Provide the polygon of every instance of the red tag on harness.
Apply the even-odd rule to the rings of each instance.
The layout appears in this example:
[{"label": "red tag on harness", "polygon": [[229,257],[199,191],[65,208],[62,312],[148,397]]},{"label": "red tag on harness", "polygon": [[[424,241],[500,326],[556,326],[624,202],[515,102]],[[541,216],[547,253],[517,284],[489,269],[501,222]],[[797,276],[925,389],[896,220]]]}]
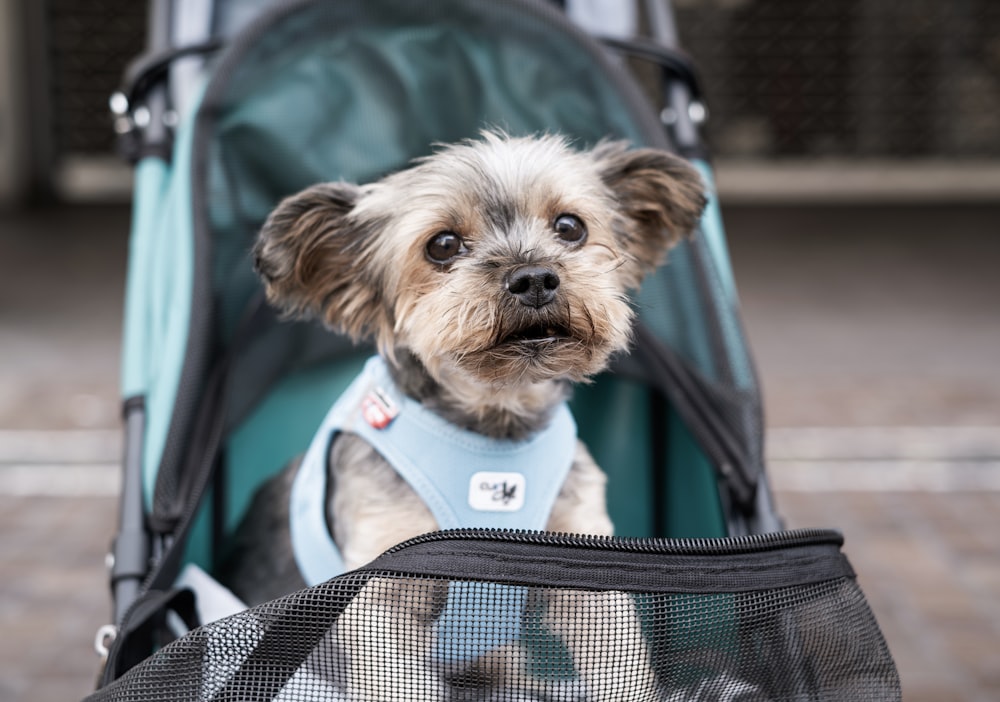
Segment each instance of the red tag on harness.
[{"label": "red tag on harness", "polygon": [[399,413],[398,408],[385,392],[376,387],[363,399],[361,407],[364,419],[375,429],[385,429]]}]

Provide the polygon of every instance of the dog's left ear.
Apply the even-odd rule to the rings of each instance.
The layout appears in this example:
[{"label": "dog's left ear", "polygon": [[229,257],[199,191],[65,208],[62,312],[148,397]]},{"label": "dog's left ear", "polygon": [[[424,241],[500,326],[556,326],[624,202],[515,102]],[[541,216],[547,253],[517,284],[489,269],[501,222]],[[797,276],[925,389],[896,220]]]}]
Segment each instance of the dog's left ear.
[{"label": "dog's left ear", "polygon": [[288,315],[321,319],[330,327],[346,334],[356,340],[369,336],[379,338],[392,329],[391,313],[383,298],[377,271],[371,260],[379,241],[381,222],[356,217],[355,208],[363,196],[363,189],[348,183],[321,183],[286,198],[276,207],[262,227],[253,251],[256,270],[263,280],[268,300]]},{"label": "dog's left ear", "polygon": [[706,204],[705,185],[698,171],[682,158],[663,151],[652,149],[629,150],[624,142],[603,142],[592,151],[601,178],[616,198],[621,216],[616,228],[620,243],[629,260],[623,268],[629,286],[637,287],[645,275],[661,263],[668,249],[695,229]]}]

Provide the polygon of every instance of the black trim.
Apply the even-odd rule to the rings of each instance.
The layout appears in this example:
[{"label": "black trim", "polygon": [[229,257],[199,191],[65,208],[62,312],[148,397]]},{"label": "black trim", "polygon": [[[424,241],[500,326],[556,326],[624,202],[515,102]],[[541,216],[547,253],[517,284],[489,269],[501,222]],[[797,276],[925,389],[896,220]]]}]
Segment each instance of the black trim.
[{"label": "black trim", "polygon": [[190,630],[200,625],[196,611],[194,594],[189,590],[170,589],[165,591],[154,590],[146,592],[132,604],[109,651],[107,660],[100,676],[99,687],[108,685],[153,653],[158,648],[166,643],[165,633],[168,629],[166,619],[168,612],[175,612]]},{"label": "black trim", "polygon": [[[731,311],[734,322],[738,325],[741,344],[736,353],[743,353],[751,378],[751,386],[746,390],[753,390],[755,400],[752,404],[744,403],[743,411],[755,413],[753,419],[744,415],[735,427],[716,411],[705,411],[705,416],[726,452],[726,458],[719,458],[716,465],[720,475],[730,489],[732,497],[741,517],[752,519],[757,505],[755,494],[759,475],[764,469],[761,434],[763,424],[762,409],[756,371],[751,357],[738,313],[735,309]],[[713,365],[715,379],[732,388],[740,387],[735,378],[730,355],[731,348],[726,339],[720,313],[727,303],[720,292],[718,273],[704,237],[700,236],[691,242],[691,254],[696,263],[693,267],[702,298],[708,303],[701,312],[711,323],[706,324],[713,352]],[[711,410],[711,393],[703,387],[704,405]],[[655,353],[662,357],[668,349],[661,343]],[[730,520],[738,516],[734,513],[729,513]]]},{"label": "black trim", "polygon": [[509,532],[497,530],[452,530],[425,535],[390,550],[356,573],[390,573],[546,587],[617,590],[638,593],[699,593],[747,592],[813,584],[856,575],[840,549],[843,540],[839,532],[814,530],[753,537],[714,539],[621,539],[552,534],[541,532]]},{"label": "black trim", "polygon": [[714,464],[719,475],[743,512],[750,513],[753,509],[756,484],[756,461],[745,451],[738,429],[729,426],[722,414],[711,403],[707,382],[701,379],[676,353],[660,340],[640,321],[634,325],[636,340],[632,353],[645,371],[645,379],[665,395]]},{"label": "black trim", "polygon": [[149,521],[153,530],[170,538],[174,545],[154,567],[149,586],[163,589],[170,586],[179,570],[180,556],[188,531],[213,476],[221,445],[226,416],[222,400],[228,378],[228,363],[222,361],[213,370],[205,385],[204,393],[201,397],[194,428],[179,471],[171,482],[174,486],[172,493],[164,494],[158,479],[154,498],[159,497],[160,506],[155,505]]},{"label": "black trim", "polygon": [[224,449],[222,449],[214,467],[210,485],[211,505],[211,538],[209,560],[212,565],[212,572],[216,572],[215,566],[221,558],[220,548],[225,542],[227,535],[228,490],[230,477],[227,468],[226,458]]},{"label": "black trim", "polygon": [[665,555],[700,555],[721,556],[742,555],[802,546],[824,544],[842,547],[845,541],[842,533],[836,529],[808,528],[733,537],[709,538],[703,537],[669,538],[620,537],[540,531],[470,528],[460,528],[425,533],[401,543],[387,550],[383,555],[392,555],[417,545],[445,541],[463,540],[479,542],[510,542],[522,544],[583,548],[604,552],[609,551]]},{"label": "black trim", "polygon": [[649,413],[649,424],[648,433],[651,444],[650,456],[652,503],[652,534],[663,537],[669,533],[669,524],[666,506],[669,502],[669,486],[663,466],[667,465],[670,447],[669,407],[664,394],[652,388],[647,389]]},{"label": "black trim", "polygon": [[[267,632],[248,657],[241,664],[239,669],[211,699],[220,701],[244,699],[246,690],[253,689],[255,699],[270,699],[276,696],[328,633],[336,620],[367,583],[364,578],[342,577],[316,587],[315,591],[324,591],[321,596],[325,606],[312,608],[306,627],[299,617],[270,616]],[[302,606],[294,595],[264,605],[269,607],[286,603],[290,609]],[[265,677],[260,677],[257,671],[265,667],[270,673]]]}]

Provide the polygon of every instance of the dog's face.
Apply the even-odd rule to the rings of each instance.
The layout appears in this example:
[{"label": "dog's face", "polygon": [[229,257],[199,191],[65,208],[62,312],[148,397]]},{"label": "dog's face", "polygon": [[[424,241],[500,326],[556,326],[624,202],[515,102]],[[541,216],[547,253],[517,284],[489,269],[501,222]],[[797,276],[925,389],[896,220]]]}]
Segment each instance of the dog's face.
[{"label": "dog's face", "polygon": [[653,150],[629,151],[620,143],[605,143],[588,152],[574,152],[558,137],[514,138],[486,133],[482,140],[451,146],[405,170],[363,187],[338,182],[318,185],[284,200],[266,221],[254,252],[271,301],[291,313],[319,316],[330,326],[357,338],[372,335],[385,355],[403,347],[416,356],[439,383],[457,380],[485,389],[557,379],[581,381],[603,369],[612,353],[627,346],[632,315],[626,293],[660,262],[670,245],[694,227],[704,205],[703,184],[696,171],[676,156]]}]

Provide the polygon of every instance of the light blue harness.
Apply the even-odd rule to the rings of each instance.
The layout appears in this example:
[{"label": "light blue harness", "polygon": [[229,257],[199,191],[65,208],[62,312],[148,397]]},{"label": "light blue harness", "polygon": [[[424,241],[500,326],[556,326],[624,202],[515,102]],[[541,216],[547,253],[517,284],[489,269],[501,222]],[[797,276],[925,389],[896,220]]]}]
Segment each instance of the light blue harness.
[{"label": "light blue harness", "polygon": [[[331,443],[338,432],[352,432],[367,441],[390,463],[426,503],[441,529],[471,527],[544,530],[553,506],[574,460],[577,428],[566,403],[559,404],[548,427],[525,441],[495,440],[455,426],[403,394],[394,383],[385,362],[378,356],[369,359],[363,370],[329,411],[308,449],[291,488],[290,520],[292,547],[302,577],[310,587],[345,572],[344,560],[329,532],[325,516],[327,464]],[[496,631],[506,632],[503,638],[516,638],[526,598],[526,588],[474,583],[453,583],[449,591],[449,601],[437,623],[440,633],[439,659],[473,658],[503,643]],[[476,611],[476,602],[491,601],[492,612]]]},{"label": "light blue harness", "polygon": [[543,530],[574,459],[577,427],[565,402],[558,407],[547,429],[523,441],[496,440],[459,428],[402,394],[393,382],[384,361],[378,356],[369,359],[363,370],[329,411],[308,449],[292,486],[290,511],[292,547],[305,583],[314,586],[344,572],[344,561],[326,526],[325,511],[327,464],[331,442],[338,432],[352,432],[367,441],[392,465],[426,503],[441,529],[467,527]]}]

